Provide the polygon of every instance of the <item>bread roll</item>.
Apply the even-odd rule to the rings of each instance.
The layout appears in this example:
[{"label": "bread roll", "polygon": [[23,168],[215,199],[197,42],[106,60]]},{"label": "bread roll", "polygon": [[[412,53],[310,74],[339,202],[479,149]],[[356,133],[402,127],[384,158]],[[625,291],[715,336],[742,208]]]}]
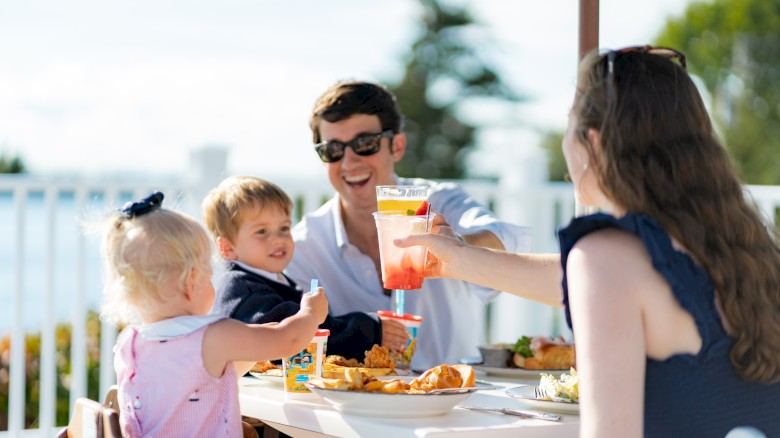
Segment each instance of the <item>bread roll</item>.
[{"label": "bread roll", "polygon": [[563,345],[547,344],[541,346],[534,351],[534,357],[529,358],[525,358],[522,367],[528,369],[568,369],[575,366],[575,351],[573,346],[569,345]]}]

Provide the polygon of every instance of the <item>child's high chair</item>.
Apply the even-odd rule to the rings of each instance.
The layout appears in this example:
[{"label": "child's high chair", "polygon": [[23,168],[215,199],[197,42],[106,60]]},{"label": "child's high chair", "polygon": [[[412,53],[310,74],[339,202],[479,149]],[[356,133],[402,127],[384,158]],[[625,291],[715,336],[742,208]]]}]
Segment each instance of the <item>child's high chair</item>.
[{"label": "child's high chair", "polygon": [[119,424],[119,415],[116,410],[104,406],[98,402],[85,398],[78,398],[75,403],[72,416],[67,427],[59,432],[56,438],[121,438],[121,432]]},{"label": "child's high chair", "polygon": [[[117,392],[117,385],[112,385],[107,392],[102,405],[95,401],[85,398],[77,399],[72,417],[67,427],[59,432],[57,438],[122,438],[119,422],[119,414]],[[244,438],[259,438],[256,429],[246,421],[242,421],[242,432]]]}]

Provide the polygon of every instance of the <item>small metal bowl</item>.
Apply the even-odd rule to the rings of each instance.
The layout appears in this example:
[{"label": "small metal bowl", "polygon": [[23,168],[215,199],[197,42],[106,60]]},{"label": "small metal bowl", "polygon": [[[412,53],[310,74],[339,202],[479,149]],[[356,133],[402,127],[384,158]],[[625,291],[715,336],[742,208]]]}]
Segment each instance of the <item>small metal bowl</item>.
[{"label": "small metal bowl", "polygon": [[483,365],[487,367],[506,368],[510,366],[513,354],[507,345],[499,344],[495,345],[487,345],[478,347],[483,359]]}]

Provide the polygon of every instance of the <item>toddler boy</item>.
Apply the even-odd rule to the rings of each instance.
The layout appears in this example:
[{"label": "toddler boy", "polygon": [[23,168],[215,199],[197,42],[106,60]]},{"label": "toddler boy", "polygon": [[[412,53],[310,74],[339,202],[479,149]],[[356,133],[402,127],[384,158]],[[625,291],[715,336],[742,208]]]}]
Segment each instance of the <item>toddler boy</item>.
[{"label": "toddler boy", "polygon": [[[294,244],[291,233],[291,217],[292,201],[286,193],[273,183],[255,177],[237,176],[227,178],[208,194],[203,203],[204,221],[215,242],[219,253],[225,261],[225,271],[217,287],[217,295],[211,313],[227,316],[248,323],[278,322],[298,312],[303,290],[283,273],[293,256]],[[363,360],[365,351],[370,350],[375,343],[391,348],[406,340],[406,329],[398,322],[362,312],[353,312],[338,316],[329,315],[321,327],[330,330],[327,353]]]}]

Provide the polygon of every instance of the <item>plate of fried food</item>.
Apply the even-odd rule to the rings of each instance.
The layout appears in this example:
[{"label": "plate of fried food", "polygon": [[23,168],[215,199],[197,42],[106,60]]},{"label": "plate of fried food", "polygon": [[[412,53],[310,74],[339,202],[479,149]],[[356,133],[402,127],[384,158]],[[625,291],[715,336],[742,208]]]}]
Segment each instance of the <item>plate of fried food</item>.
[{"label": "plate of fried food", "polygon": [[253,376],[259,379],[281,385],[283,384],[283,369],[279,366],[270,361],[260,361],[255,363],[255,364],[249,372]]},{"label": "plate of fried food", "polygon": [[310,389],[325,400],[336,410],[345,414],[391,418],[427,417],[445,414],[480,388],[475,385],[475,375],[472,367],[464,364],[452,365],[443,364],[426,371],[416,378],[406,377],[373,376],[365,374],[354,367],[346,370],[343,378],[311,378],[307,384]]},{"label": "plate of fried food", "polygon": [[539,377],[541,373],[560,374],[575,366],[575,349],[573,345],[561,337],[556,338],[539,336],[522,336],[514,345],[508,344],[498,344],[479,347],[484,361],[480,364],[474,364],[475,369],[494,376],[516,378]]},{"label": "plate of fried food", "polygon": [[407,375],[409,371],[395,368],[395,363],[388,349],[384,347],[374,344],[371,350],[365,351],[365,358],[362,363],[353,358],[347,359],[341,356],[335,355],[330,355],[326,356],[323,364],[323,377],[328,378],[344,378],[348,369],[355,369],[364,374],[376,377],[403,375]]}]

